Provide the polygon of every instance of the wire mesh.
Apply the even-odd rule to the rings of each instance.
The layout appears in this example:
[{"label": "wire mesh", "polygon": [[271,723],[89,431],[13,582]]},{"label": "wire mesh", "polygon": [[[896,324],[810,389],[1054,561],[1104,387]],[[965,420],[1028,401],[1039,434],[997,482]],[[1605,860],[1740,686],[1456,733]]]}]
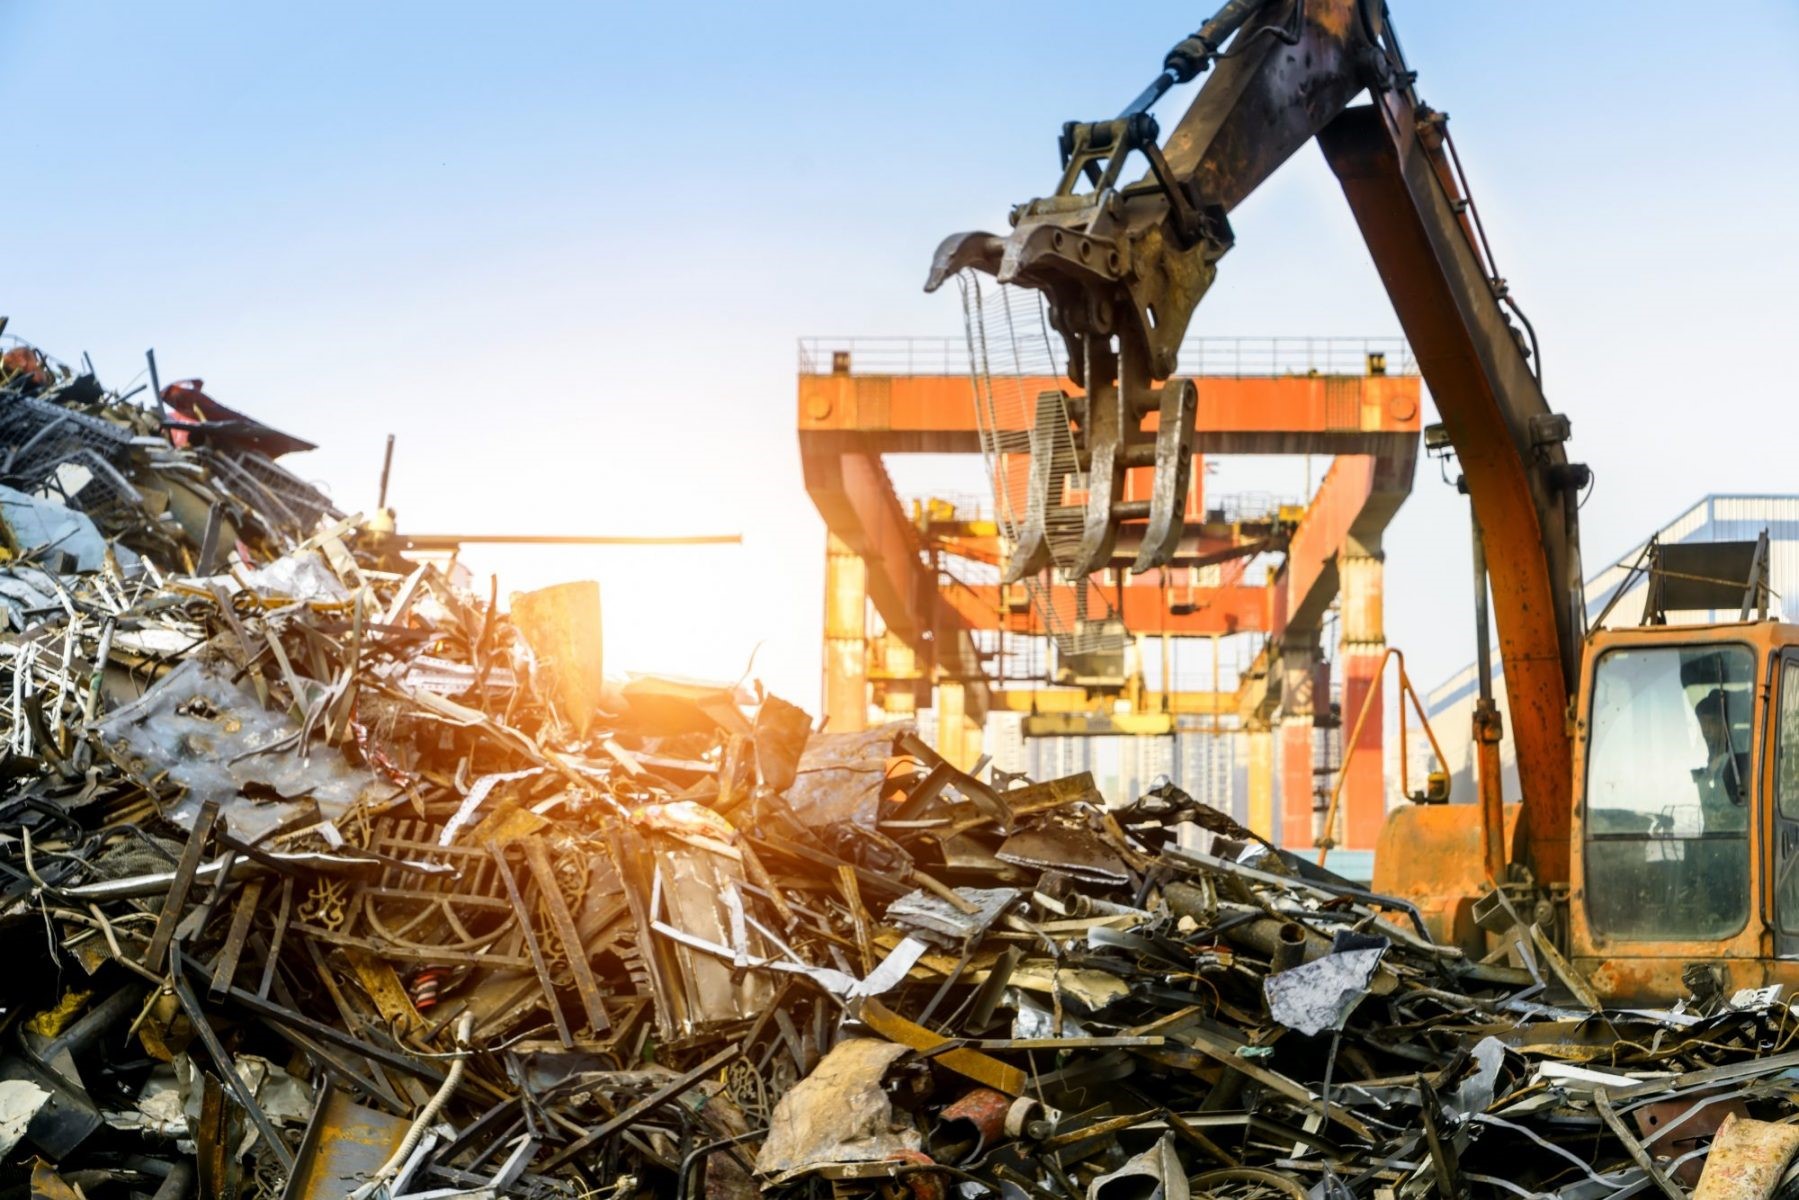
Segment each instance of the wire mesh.
[{"label": "wire mesh", "polygon": [[1041,527],[1054,567],[1021,580],[1045,631],[1064,656],[1122,652],[1128,634],[1102,591],[1087,587],[1085,577],[1068,578],[1082,534],[1083,508],[1069,501],[1085,484],[1073,436],[1065,391],[1038,391],[1028,380],[1065,376],[1059,340],[1052,330],[1040,292],[985,281],[972,270],[957,277],[963,304],[969,371],[974,383],[977,430],[993,493],[994,515],[1009,551],[1017,547],[1028,527]]}]

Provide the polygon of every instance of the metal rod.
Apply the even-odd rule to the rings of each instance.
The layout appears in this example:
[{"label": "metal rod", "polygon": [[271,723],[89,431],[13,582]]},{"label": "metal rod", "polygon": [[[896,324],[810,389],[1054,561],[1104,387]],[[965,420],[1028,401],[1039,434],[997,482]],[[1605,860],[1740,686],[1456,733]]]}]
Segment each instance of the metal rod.
[{"label": "metal rod", "polygon": [[605,545],[614,546],[737,545],[742,543],[742,534],[666,536],[514,535],[510,534],[402,534],[400,539],[409,549],[452,549],[465,544],[510,545]]},{"label": "metal rod", "polygon": [[1179,79],[1174,70],[1164,70],[1119,114],[1119,118],[1127,118],[1145,112],[1159,100]]},{"label": "metal rod", "polygon": [[386,437],[384,456],[380,477],[377,506],[378,511],[386,509],[391,469],[394,455],[396,437],[390,432]]},{"label": "metal rod", "polygon": [[1492,700],[1492,668],[1489,629],[1488,576],[1482,531],[1478,517],[1471,502],[1470,511],[1475,604],[1474,611],[1477,663],[1478,697],[1483,700]]},{"label": "metal rod", "polygon": [[170,983],[180,1005],[207,1051],[224,1086],[249,1116],[285,1170],[291,1173],[294,1167],[293,1154],[235,1070],[235,1061],[225,1049],[184,977],[183,959],[179,944],[170,947],[171,963]]},{"label": "metal rod", "polygon": [[1396,660],[1400,691],[1398,702],[1401,726],[1400,758],[1402,793],[1406,786],[1404,736],[1404,706],[1407,700],[1411,702],[1429,741],[1440,769],[1447,773],[1447,764],[1430,724],[1427,714],[1406,670],[1403,652],[1396,647],[1387,647],[1372,675],[1337,769],[1320,837],[1316,840],[1319,851],[1317,866],[1324,866],[1327,853],[1335,845],[1330,833],[1334,827],[1348,771],[1357,750],[1364,723],[1380,698],[1380,685],[1389,659]]},{"label": "metal rod", "polygon": [[1480,809],[1484,864],[1489,877],[1496,886],[1503,880],[1506,866],[1503,795],[1499,750],[1503,727],[1493,698],[1488,599],[1488,576],[1482,529],[1471,499],[1470,512],[1475,599],[1478,697],[1472,719],[1472,731],[1476,760],[1476,789]]},{"label": "metal rod", "polygon": [[151,385],[158,410],[159,418],[166,419],[166,407],[163,400],[157,364],[153,348],[146,351],[146,356]]}]

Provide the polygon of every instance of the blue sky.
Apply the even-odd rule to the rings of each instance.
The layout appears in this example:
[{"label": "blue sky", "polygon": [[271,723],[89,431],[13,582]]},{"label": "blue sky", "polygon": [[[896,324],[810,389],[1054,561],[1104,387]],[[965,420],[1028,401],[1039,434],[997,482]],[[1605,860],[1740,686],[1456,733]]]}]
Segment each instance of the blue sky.
[{"label": "blue sky", "polygon": [[[777,691],[816,704],[822,531],[801,486],[793,434],[794,338],[809,334],[949,334],[960,327],[956,299],[919,291],[931,250],[948,231],[1002,225],[1007,206],[1052,187],[1060,122],[1111,114],[1152,76],[1166,47],[1204,18],[1206,5],[1019,3],[905,5],[50,4],[15,0],[0,7],[0,110],[8,114],[7,283],[0,300],[15,332],[70,360],[88,350],[108,383],[130,379],[153,344],[168,378],[200,374],[218,398],[323,445],[292,464],[353,509],[372,506],[383,435],[400,435],[393,487],[403,526],[418,530],[609,532],[743,531],[741,549],[474,554],[513,588],[590,575],[605,585],[611,664],[733,677],[760,641],[759,671]],[[1501,264],[1543,338],[1546,386],[1599,480],[1584,517],[1590,565],[1710,490],[1799,490],[1790,425],[1799,268],[1793,225],[1799,182],[1799,4],[1749,0],[1712,22],[1675,3],[1395,0],[1393,14],[1428,101],[1448,113]],[[1310,148],[1233,215],[1237,239],[1194,330],[1219,335],[1383,335],[1399,329],[1333,180]],[[1469,657],[1465,510],[1427,468],[1388,537],[1388,634],[1430,681]]]}]

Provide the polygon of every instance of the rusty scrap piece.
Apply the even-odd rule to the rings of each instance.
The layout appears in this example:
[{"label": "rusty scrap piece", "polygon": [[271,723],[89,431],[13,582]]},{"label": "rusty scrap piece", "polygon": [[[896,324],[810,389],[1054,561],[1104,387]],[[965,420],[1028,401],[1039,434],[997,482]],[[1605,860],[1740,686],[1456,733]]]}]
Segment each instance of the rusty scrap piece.
[{"label": "rusty scrap piece", "polygon": [[1023,1095],[1028,1079],[1023,1072],[979,1051],[956,1048],[952,1042],[892,1012],[877,1000],[871,999],[864,1003],[859,1018],[874,1031],[891,1040],[915,1050],[932,1053],[935,1060],[950,1070],[1013,1096]]},{"label": "rusty scrap piece", "polygon": [[195,877],[205,845],[218,814],[219,802],[210,798],[203,805],[186,840],[174,879],[161,909],[148,947],[144,955],[143,965],[153,971],[159,970],[178,922],[186,913],[186,899]]},{"label": "rusty scrap piece", "polygon": [[410,1122],[357,1103],[336,1088],[327,1086],[303,1135],[286,1194],[294,1200],[340,1200],[350,1189],[347,1185],[373,1174],[402,1142]]},{"label": "rusty scrap piece", "polygon": [[1719,1129],[1701,1177],[1693,1193],[1694,1200],[1763,1200],[1772,1195],[1799,1147],[1799,1127],[1736,1117],[1733,1113],[1726,1117]]},{"label": "rusty scrap piece", "polygon": [[555,931],[581,1000],[590,1028],[596,1036],[605,1034],[610,1026],[586,953],[585,944],[579,934],[558,880],[550,863],[547,849],[540,839],[526,838],[521,843],[544,905],[550,913]]}]

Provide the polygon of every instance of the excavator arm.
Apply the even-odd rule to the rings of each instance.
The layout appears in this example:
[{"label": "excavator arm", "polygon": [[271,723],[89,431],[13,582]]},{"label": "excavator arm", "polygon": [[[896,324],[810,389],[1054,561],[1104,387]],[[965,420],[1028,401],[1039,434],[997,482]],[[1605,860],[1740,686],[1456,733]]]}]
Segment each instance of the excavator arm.
[{"label": "excavator arm", "polygon": [[[1485,546],[1523,801],[1524,854],[1541,883],[1568,880],[1571,780],[1568,702],[1577,684],[1584,620],[1576,511],[1587,471],[1566,459],[1567,421],[1549,409],[1504,280],[1496,274],[1460,175],[1443,116],[1422,104],[1380,0],[1233,0],[1168,54],[1162,73],[1116,119],[1065,125],[1060,143],[1064,170],[1055,193],[1015,208],[1010,234],[955,234],[935,254],[927,291],[968,267],[1044,292],[1051,322],[1067,345],[1070,376],[1086,393],[1069,404],[1087,489],[1074,571],[1093,571],[1109,562],[1120,523],[1148,523],[1136,570],[1160,566],[1179,537],[1192,433],[1190,386],[1167,381],[1194,313],[1232,242],[1228,213],[1308,141],[1316,138],[1342,187],[1457,453]],[[1168,88],[1206,72],[1207,79],[1164,143],[1149,109]],[[1133,465],[1157,468],[1151,502],[1121,500],[1123,473]],[[1014,575],[1044,569],[1048,551],[1027,536],[1014,551]],[[1148,167],[1128,183],[1124,167],[1134,154]]]}]

